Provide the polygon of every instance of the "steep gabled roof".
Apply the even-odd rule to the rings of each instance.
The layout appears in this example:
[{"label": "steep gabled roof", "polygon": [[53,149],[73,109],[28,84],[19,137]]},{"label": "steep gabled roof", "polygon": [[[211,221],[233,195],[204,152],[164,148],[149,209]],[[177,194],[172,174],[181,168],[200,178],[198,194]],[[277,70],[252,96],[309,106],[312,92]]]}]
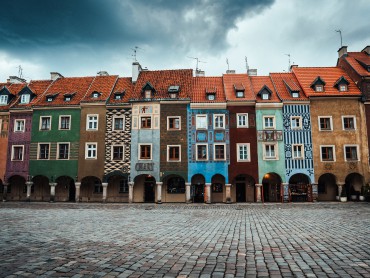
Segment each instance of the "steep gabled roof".
[{"label": "steep gabled roof", "polygon": [[[94,102],[106,102],[110,95],[117,81],[118,77],[117,75],[113,75],[109,76],[96,76],[93,81],[89,89],[85,95],[82,99],[81,102],[85,103]],[[99,93],[99,97],[95,98],[92,97],[92,94],[95,92]]]},{"label": "steep gabled roof", "polygon": [[0,87],[0,91],[5,90],[9,93],[10,93],[12,97],[9,101],[7,105],[4,105],[0,104],[0,111],[4,111],[9,110],[9,108],[13,106],[16,102],[18,97],[18,93],[28,84],[26,83],[2,83],[6,85]]},{"label": "steep gabled roof", "polygon": [[[251,86],[251,82],[247,74],[224,74],[223,76],[223,80],[226,98],[229,101],[255,101],[255,96],[252,91]],[[236,90],[243,90],[244,88],[244,98],[236,97]]]},{"label": "steep gabled roof", "polygon": [[[112,105],[117,104],[127,103],[132,97],[133,88],[132,79],[131,77],[124,77],[122,78],[118,78],[117,82],[116,83],[108,100],[108,104]],[[122,99],[115,99],[115,94],[118,93],[122,95]]]},{"label": "steep gabled roof", "polygon": [[[277,95],[270,77],[268,76],[250,76],[251,83],[252,85],[252,89],[258,103],[266,103],[281,102],[281,101]],[[262,98],[256,95],[262,90],[262,89],[267,87],[271,93],[270,98],[271,99],[266,100],[260,99]]]},{"label": "steep gabled roof", "polygon": [[370,72],[364,67],[365,65],[370,66],[370,57],[367,53],[361,52],[348,52],[346,57],[344,58],[355,71],[360,75],[366,77],[370,76]]},{"label": "steep gabled roof", "polygon": [[[305,95],[297,80],[294,75],[295,74],[289,73],[271,73],[270,75],[276,91],[280,99],[284,101],[304,101],[308,99]],[[291,91],[292,92],[298,92],[300,97],[296,98],[292,97]]]},{"label": "steep gabled roof", "polygon": [[[191,96],[191,103],[220,103],[226,102],[226,99],[224,91],[223,81],[223,77],[193,77],[193,88]],[[215,96],[215,100],[207,100],[207,94],[211,93],[211,88]]]},{"label": "steep gabled roof", "polygon": [[[18,97],[14,104],[11,108],[19,109],[22,108],[29,108],[39,100],[41,96],[53,82],[52,80],[33,80],[28,84],[27,88],[33,93],[33,97],[28,104],[20,104],[20,98]],[[22,89],[23,91],[26,87],[25,87]]]}]

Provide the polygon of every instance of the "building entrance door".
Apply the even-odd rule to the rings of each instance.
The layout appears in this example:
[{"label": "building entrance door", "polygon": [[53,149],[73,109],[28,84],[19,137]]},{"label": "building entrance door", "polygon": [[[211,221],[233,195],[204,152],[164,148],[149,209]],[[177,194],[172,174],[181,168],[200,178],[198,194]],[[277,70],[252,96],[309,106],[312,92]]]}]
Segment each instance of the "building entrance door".
[{"label": "building entrance door", "polygon": [[194,189],[193,200],[194,203],[204,203],[204,184],[195,184],[197,185],[193,185]]},{"label": "building entrance door", "polygon": [[150,177],[146,177],[144,183],[144,202],[153,203],[155,200],[155,182],[154,178]]},{"label": "building entrance door", "polygon": [[236,183],[236,201],[239,202],[246,202],[246,187],[245,183]]}]

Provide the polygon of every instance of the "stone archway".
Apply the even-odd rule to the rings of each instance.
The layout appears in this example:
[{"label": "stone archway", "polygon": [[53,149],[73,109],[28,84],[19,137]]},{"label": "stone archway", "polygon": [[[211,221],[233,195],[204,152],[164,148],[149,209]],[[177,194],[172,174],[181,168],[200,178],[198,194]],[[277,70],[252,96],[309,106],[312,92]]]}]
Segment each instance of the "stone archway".
[{"label": "stone archway", "polygon": [[335,175],[334,175],[330,173],[326,173],[322,175],[321,175],[318,180],[318,201],[336,201],[336,196],[338,196],[338,188]]},{"label": "stone archway", "polygon": [[43,175],[37,175],[32,178],[33,186],[32,184],[31,191],[31,196],[30,200],[41,201],[50,201],[50,189],[49,178]]},{"label": "stone archway", "polygon": [[55,201],[64,201],[75,202],[76,195],[76,191],[75,182],[72,177],[66,176],[59,176],[56,180],[57,186],[56,184],[55,191]]},{"label": "stone archway", "polygon": [[263,188],[263,197],[265,202],[280,202],[281,200],[281,187],[282,181],[281,176],[276,173],[270,172],[272,173],[266,173],[263,178],[262,182]]},{"label": "stone archway", "polygon": [[101,180],[98,177],[94,176],[88,176],[81,179],[80,196],[80,198],[82,202],[91,202],[89,201],[95,202],[99,202],[103,200],[103,188]]},{"label": "stone archway", "polygon": [[7,195],[7,200],[26,200],[27,195],[27,191],[26,180],[25,178],[19,175],[14,175],[8,178]]},{"label": "stone archway", "polygon": [[310,182],[310,178],[306,175],[302,173],[298,173],[293,175],[292,175],[289,180],[289,185],[290,197],[292,202],[303,202],[312,201],[312,188]]},{"label": "stone archway", "polygon": [[129,184],[128,175],[121,172],[119,173],[115,173],[108,175],[107,176],[108,185],[107,190],[107,196],[106,200],[109,202],[128,202],[129,200]]},{"label": "stone archway", "polygon": [[201,174],[195,174],[191,179],[191,198],[194,204],[195,203],[204,203],[205,201],[205,177]]},{"label": "stone archway", "polygon": [[365,184],[364,179],[364,178],[361,174],[357,173],[350,173],[345,179],[345,187],[341,190],[346,190],[347,196],[349,201],[350,200],[354,201],[358,200],[359,196],[361,192],[361,187]]},{"label": "stone archway", "polygon": [[186,200],[186,189],[185,180],[182,176],[172,174],[167,176],[163,179],[163,193],[164,191],[163,198],[164,196],[163,201],[166,202],[185,202]]},{"label": "stone archway", "polygon": [[225,185],[225,178],[223,175],[219,174],[216,174],[212,177],[211,182],[211,199],[212,203],[220,203],[224,201]]},{"label": "stone archway", "polygon": [[133,197],[133,201],[136,202],[141,202],[154,203],[156,199],[156,181],[154,177],[152,175],[142,174],[143,175],[139,175],[134,178]]},{"label": "stone archway", "polygon": [[236,176],[234,180],[235,190],[235,194],[236,194],[235,198],[236,202],[255,202],[255,181],[253,177],[249,175],[243,174]]}]

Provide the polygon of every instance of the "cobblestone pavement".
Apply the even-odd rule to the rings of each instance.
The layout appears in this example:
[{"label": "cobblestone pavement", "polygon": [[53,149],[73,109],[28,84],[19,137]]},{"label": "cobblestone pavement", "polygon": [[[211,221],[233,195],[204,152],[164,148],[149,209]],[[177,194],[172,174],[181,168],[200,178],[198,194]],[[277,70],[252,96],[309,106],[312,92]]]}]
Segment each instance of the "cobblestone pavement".
[{"label": "cobblestone pavement", "polygon": [[284,204],[206,205],[166,204],[158,205],[138,204],[34,203],[0,203],[0,277],[7,277],[116,277],[304,277],[370,277],[370,203],[328,203]]}]

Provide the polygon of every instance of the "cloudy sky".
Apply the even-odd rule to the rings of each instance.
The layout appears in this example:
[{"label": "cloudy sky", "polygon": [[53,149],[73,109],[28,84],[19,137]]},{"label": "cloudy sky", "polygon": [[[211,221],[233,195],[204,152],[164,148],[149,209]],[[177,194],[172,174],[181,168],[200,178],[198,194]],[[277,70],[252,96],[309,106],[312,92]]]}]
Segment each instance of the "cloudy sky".
[{"label": "cloudy sky", "polygon": [[230,68],[240,72],[246,72],[245,56],[250,68],[257,68],[259,75],[289,70],[289,57],[285,54],[290,54],[291,64],[302,66],[335,66],[337,58],[337,51],[340,46],[340,35],[334,30],[341,29],[343,38],[343,45],[347,45],[349,51],[361,51],[366,45],[370,45],[370,5],[368,0],[232,0],[52,0],[8,0],[1,4],[2,14],[0,24],[0,82],[5,80],[9,75],[18,75],[19,64],[23,70],[23,77],[27,79],[48,79],[51,71],[56,71],[65,76],[91,76],[102,70],[122,76],[131,76],[131,67],[135,46],[139,47],[137,51],[137,59],[143,67],[153,70],[187,68],[196,69],[196,60],[188,57],[198,57],[200,69],[205,70],[207,76],[220,75],[228,69],[227,60]]}]

